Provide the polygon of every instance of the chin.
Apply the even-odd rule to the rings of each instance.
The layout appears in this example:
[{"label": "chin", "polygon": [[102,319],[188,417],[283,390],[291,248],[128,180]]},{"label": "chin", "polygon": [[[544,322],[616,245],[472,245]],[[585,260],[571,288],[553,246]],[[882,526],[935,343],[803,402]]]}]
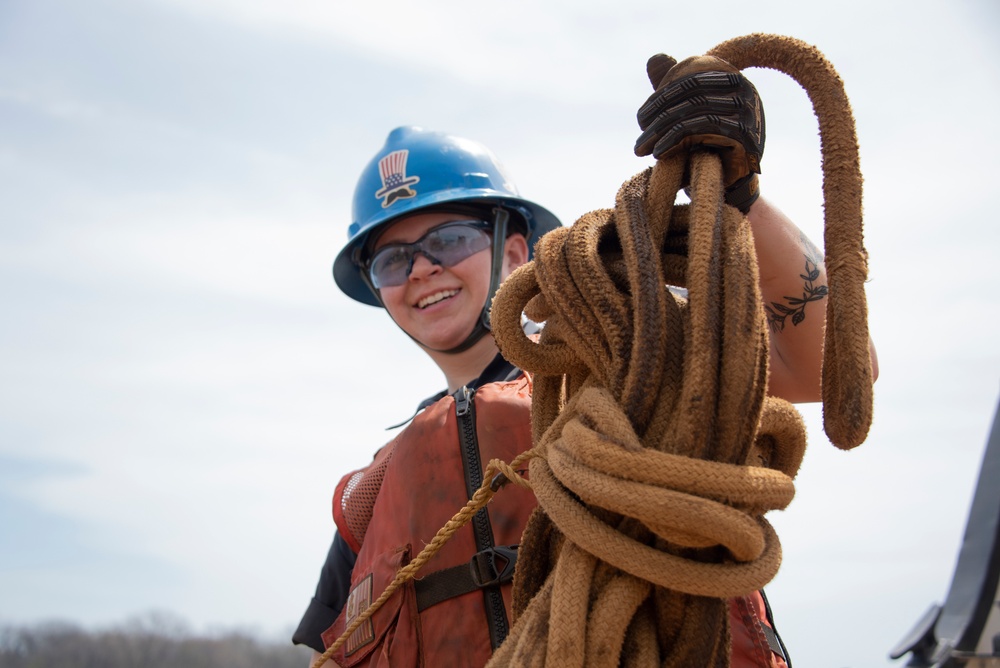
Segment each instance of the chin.
[{"label": "chin", "polygon": [[441,333],[423,338],[418,338],[423,347],[431,350],[444,351],[454,348],[464,343],[475,327],[460,333],[442,335]]}]

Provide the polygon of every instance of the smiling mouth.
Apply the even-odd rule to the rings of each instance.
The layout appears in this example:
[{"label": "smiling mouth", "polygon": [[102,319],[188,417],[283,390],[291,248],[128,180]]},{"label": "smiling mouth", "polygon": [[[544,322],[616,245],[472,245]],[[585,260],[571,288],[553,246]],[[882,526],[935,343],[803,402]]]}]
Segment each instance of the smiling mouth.
[{"label": "smiling mouth", "polygon": [[420,309],[424,309],[432,305],[458,294],[459,290],[445,290],[433,294],[423,298],[415,305]]}]

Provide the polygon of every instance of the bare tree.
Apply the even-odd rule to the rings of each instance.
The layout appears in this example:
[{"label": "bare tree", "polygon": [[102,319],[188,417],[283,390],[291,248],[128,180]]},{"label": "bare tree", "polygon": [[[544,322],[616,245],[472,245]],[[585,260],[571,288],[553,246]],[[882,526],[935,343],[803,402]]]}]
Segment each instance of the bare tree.
[{"label": "bare tree", "polygon": [[37,668],[53,666],[60,668],[216,668],[237,666],[241,668],[300,668],[307,663],[310,653],[307,649],[273,641],[260,641],[251,631],[231,630],[202,635],[195,635],[183,620],[165,613],[151,613],[130,620],[116,627],[100,630],[87,630],[76,624],[58,621],[27,625],[0,625],[0,668]]}]

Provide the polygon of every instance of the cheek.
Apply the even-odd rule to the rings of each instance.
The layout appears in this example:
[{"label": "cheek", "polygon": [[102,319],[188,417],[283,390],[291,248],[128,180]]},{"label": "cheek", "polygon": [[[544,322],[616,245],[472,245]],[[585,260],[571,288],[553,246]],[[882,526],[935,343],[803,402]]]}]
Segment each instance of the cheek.
[{"label": "cheek", "polygon": [[386,309],[393,317],[402,312],[405,307],[404,296],[405,291],[404,286],[396,286],[392,287],[387,287],[380,290],[380,294],[383,304]]},{"label": "cheek", "polygon": [[491,266],[491,252],[487,249],[473,255],[459,263],[452,268],[456,274],[465,282],[467,286],[475,290],[476,289],[486,290],[488,285]]}]

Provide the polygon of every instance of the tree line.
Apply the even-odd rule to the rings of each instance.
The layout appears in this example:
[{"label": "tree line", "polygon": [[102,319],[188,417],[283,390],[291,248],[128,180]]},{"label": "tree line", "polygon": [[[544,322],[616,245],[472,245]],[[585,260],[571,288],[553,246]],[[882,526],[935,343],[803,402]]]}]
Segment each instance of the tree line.
[{"label": "tree line", "polygon": [[306,668],[311,650],[291,645],[290,641],[262,640],[249,631],[229,630],[206,634],[194,634],[183,622],[172,616],[156,613],[133,619],[113,628],[89,630],[73,623],[53,621],[28,625],[0,624],[0,668],[213,668],[222,667],[259,668]]}]

